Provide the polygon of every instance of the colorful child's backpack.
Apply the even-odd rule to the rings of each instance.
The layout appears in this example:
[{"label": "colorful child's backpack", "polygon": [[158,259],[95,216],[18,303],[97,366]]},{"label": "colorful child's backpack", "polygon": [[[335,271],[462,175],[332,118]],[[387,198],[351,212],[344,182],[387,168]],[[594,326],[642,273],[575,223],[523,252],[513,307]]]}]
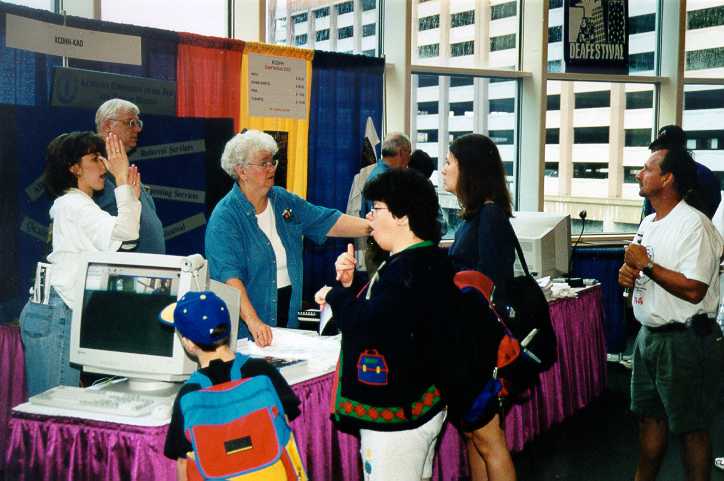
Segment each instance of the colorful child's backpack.
[{"label": "colorful child's backpack", "polygon": [[281,402],[270,379],[266,375],[241,379],[241,368],[249,357],[237,354],[231,369],[230,382],[213,385],[209,378],[197,370],[186,383],[200,385],[203,389],[188,393],[181,398],[180,406],[184,419],[184,432],[194,448],[188,457],[187,472],[189,480],[217,480],[240,481],[263,480],[267,481],[284,480],[307,480],[291,429],[287,422]]},{"label": "colorful child's backpack", "polygon": [[[496,399],[507,398],[514,400],[530,387],[538,382],[539,374],[549,368],[555,360],[556,352],[556,338],[552,326],[548,310],[548,305],[540,289],[532,278],[533,286],[524,286],[516,285],[513,289],[513,294],[520,297],[515,304],[520,312],[517,318],[505,318],[498,313],[497,307],[492,301],[494,287],[492,281],[485,275],[477,271],[460,271],[454,277],[454,282],[462,292],[469,315],[473,316],[471,323],[490,320],[490,316],[482,314],[491,312],[502,330],[497,349],[496,361],[490,379],[478,394],[469,410],[462,416],[465,423],[474,424],[476,420],[484,415]],[[524,307],[520,306],[521,298],[530,305]]]}]

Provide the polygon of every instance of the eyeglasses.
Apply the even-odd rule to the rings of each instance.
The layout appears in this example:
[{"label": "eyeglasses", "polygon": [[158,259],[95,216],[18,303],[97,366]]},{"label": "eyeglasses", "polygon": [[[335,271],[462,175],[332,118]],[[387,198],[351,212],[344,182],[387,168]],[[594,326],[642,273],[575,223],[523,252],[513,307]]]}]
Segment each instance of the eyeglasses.
[{"label": "eyeglasses", "polygon": [[112,118],[109,120],[120,122],[125,124],[130,128],[134,128],[143,129],[143,122],[142,120],[133,118],[134,119],[122,119]]},{"label": "eyeglasses", "polygon": [[266,161],[259,163],[252,163],[250,162],[245,165],[250,165],[255,166],[269,170],[275,169],[278,165],[279,162],[278,159],[274,159]]},{"label": "eyeglasses", "polygon": [[370,211],[374,215],[376,215],[376,212],[380,210],[390,210],[386,207],[373,206]]}]

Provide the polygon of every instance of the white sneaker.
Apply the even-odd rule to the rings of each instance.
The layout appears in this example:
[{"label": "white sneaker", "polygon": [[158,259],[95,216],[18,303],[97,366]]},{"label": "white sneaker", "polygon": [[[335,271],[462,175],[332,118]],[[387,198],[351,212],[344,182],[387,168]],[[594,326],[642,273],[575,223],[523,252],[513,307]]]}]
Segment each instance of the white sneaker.
[{"label": "white sneaker", "polygon": [[721,470],[724,470],[724,457],[717,457],[716,459],[715,457],[714,463],[715,467]]}]

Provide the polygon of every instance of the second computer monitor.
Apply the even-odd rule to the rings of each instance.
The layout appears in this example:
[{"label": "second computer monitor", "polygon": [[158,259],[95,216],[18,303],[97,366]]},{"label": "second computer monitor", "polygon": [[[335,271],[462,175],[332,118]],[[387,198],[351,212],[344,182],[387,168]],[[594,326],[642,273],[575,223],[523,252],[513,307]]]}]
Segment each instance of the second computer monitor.
[{"label": "second computer monitor", "polygon": [[[511,222],[518,238],[528,266],[531,273],[535,273],[536,277],[549,276],[556,276],[568,274],[570,254],[570,238],[571,226],[570,215],[566,215],[540,212],[521,212],[515,212]],[[515,270],[517,276],[523,272],[520,262],[516,259]]]}]

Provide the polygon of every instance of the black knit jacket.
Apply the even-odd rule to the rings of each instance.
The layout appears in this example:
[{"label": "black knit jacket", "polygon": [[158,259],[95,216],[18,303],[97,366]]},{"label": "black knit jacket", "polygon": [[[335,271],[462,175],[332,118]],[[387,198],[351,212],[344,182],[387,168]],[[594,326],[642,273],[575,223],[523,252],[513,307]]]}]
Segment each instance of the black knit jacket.
[{"label": "black knit jacket", "polygon": [[393,255],[378,271],[377,278],[373,280],[369,299],[364,299],[367,289],[335,287],[327,294],[327,301],[331,306],[338,326],[342,333],[342,348],[339,389],[337,395],[337,420],[350,422],[358,427],[377,430],[396,430],[411,429],[422,425],[442,409],[443,403],[435,383],[439,373],[440,349],[436,338],[447,320],[450,302],[456,288],[452,283],[453,269],[446,253],[438,248],[430,245],[410,248]]}]

